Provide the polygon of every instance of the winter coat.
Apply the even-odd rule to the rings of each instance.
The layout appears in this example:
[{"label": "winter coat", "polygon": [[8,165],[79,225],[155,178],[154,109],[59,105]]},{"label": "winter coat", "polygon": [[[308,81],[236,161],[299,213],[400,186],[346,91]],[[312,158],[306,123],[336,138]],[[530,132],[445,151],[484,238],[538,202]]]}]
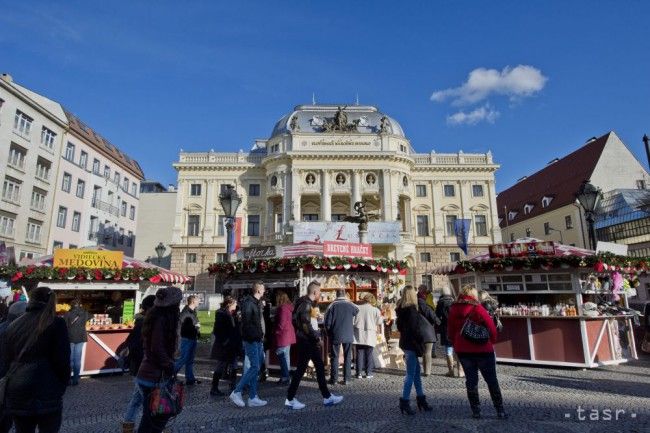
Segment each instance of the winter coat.
[{"label": "winter coat", "polygon": [[397,327],[400,334],[399,345],[400,348],[405,351],[414,351],[418,357],[423,356],[425,349],[424,345],[425,343],[421,328],[422,321],[420,318],[420,314],[415,306],[409,306],[405,308],[401,307],[396,308],[397,320]]},{"label": "winter coat", "polygon": [[128,355],[129,371],[131,375],[136,376],[140,366],[144,355],[143,351],[142,328],[144,320],[144,315],[140,314],[136,314],[135,319],[134,327],[129,334],[125,343],[128,350]]},{"label": "winter coat", "polygon": [[421,325],[421,332],[425,343],[431,343],[436,342],[436,335],[434,325],[439,322],[434,312],[424,299],[418,298],[418,312],[425,320],[420,319]]},{"label": "winter coat", "polygon": [[180,328],[180,337],[196,341],[200,336],[200,323],[196,311],[191,309],[187,305],[181,310],[179,321],[181,325]]},{"label": "winter coat", "polygon": [[175,339],[173,344],[169,344],[167,336],[165,334],[164,317],[157,317],[152,325],[151,338],[143,338],[144,346],[144,354],[142,362],[138,371],[137,378],[146,381],[156,383],[162,379],[163,374],[170,377],[174,371],[174,356],[177,345]]},{"label": "winter coat", "polygon": [[[493,320],[485,308],[481,305],[473,298],[465,296],[461,296],[458,301],[454,303],[450,309],[447,329],[447,333],[455,352],[459,354],[487,353],[494,352],[493,344],[496,342],[497,334],[497,330]],[[477,344],[468,340],[461,335],[461,330],[468,316],[476,323],[483,325],[488,329],[490,337],[488,342],[481,344]]]},{"label": "winter coat", "polygon": [[[28,416],[48,414],[62,409],[62,398],[67,386],[70,376],[70,344],[65,320],[57,316],[38,338],[35,344],[24,353],[18,361],[17,367],[7,382],[5,395],[6,413],[18,416]],[[3,344],[0,366],[0,377],[4,377],[11,367],[12,362],[17,360],[24,347],[15,347],[15,339],[6,338]],[[38,314],[34,311],[29,311],[14,321],[14,325],[23,320],[27,319],[30,314]],[[7,332],[11,332],[11,325]]]},{"label": "winter coat", "polygon": [[321,338],[320,331],[313,328],[311,324],[311,311],[314,304],[308,296],[303,296],[295,302],[292,318],[292,323],[296,332],[297,341],[304,343],[312,343],[312,344],[320,342]]},{"label": "winter coat", "polygon": [[78,307],[74,307],[64,315],[64,319],[67,326],[70,343],[83,343],[87,342],[86,322],[91,319],[92,316],[85,310],[79,306]]},{"label": "winter coat", "polygon": [[355,316],[359,313],[359,308],[353,303],[346,298],[338,298],[330,304],[326,311],[324,321],[324,325],[330,339],[333,344],[341,344],[352,343],[354,340],[354,328],[353,324]]},{"label": "winter coat", "polygon": [[239,327],[235,316],[226,309],[222,309],[217,310],[213,330],[214,340],[211,351],[211,358],[221,361],[233,361],[239,353],[241,346],[241,337]]},{"label": "winter coat", "polygon": [[276,347],[285,347],[296,343],[296,335],[294,327],[292,323],[293,305],[291,304],[283,304],[277,308],[275,318],[276,322],[275,335]]},{"label": "winter coat", "polygon": [[447,335],[447,325],[448,321],[449,311],[454,302],[454,298],[449,295],[443,295],[438,301],[435,312],[440,321],[440,323],[438,327],[440,332],[441,344],[445,346],[452,346],[451,342]]},{"label": "winter coat", "polygon": [[380,310],[369,303],[364,303],[358,307],[359,311],[354,320],[354,344],[369,346],[373,347],[377,345],[377,327],[382,324],[382,319]]},{"label": "winter coat", "polygon": [[249,295],[244,298],[240,304],[241,312],[241,335],[243,340],[247,342],[263,342],[264,334],[264,330],[262,324],[263,319],[261,302],[252,295]]}]

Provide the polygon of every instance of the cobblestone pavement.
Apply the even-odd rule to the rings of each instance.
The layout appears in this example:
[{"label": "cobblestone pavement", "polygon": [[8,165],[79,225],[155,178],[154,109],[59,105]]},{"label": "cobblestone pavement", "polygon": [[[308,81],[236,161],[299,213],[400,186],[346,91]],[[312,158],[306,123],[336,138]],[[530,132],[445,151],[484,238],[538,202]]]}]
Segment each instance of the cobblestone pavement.
[{"label": "cobblestone pavement", "polygon": [[[435,411],[427,414],[419,413],[414,416],[401,415],[397,407],[403,379],[402,372],[381,372],[372,379],[355,380],[346,386],[336,385],[332,392],[345,395],[344,403],[335,407],[324,407],[315,382],[304,379],[297,397],[308,406],[302,411],[290,411],[283,408],[286,389],[277,385],[273,377],[260,386],[260,396],[270,402],[263,408],[236,408],[226,398],[209,398],[209,364],[197,365],[199,377],[206,378],[202,384],[189,388],[185,411],[169,426],[171,432],[303,432],[307,433],[328,432],[474,432],[479,433],[536,432],[571,433],[650,432],[650,359],[594,370],[536,368],[510,365],[498,365],[498,373],[510,419],[506,421],[496,419],[485,384],[480,382],[484,417],[480,420],[470,419],[463,380],[444,377],[445,367],[439,358],[434,360],[434,375],[424,379],[425,390]],[[122,413],[134,386],[128,375],[83,379],[78,387],[68,389],[65,398],[63,433],[118,432]],[[608,416],[606,410],[611,410],[611,420],[605,420]],[[618,409],[618,420],[613,420]]]}]

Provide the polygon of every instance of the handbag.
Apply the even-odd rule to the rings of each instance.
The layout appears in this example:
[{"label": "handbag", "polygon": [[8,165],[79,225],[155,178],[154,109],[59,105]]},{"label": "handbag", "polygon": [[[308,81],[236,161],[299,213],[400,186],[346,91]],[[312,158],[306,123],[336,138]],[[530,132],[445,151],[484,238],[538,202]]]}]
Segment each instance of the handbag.
[{"label": "handbag", "polygon": [[180,414],[183,410],[185,398],[185,393],[184,384],[174,379],[162,379],[151,392],[149,399],[149,407],[152,417],[163,416],[174,417]]},{"label": "handbag", "polygon": [[483,325],[478,323],[470,318],[471,315],[476,307],[476,305],[465,317],[464,323],[461,329],[461,336],[467,340],[475,344],[484,344],[488,342],[490,337],[488,328]]}]

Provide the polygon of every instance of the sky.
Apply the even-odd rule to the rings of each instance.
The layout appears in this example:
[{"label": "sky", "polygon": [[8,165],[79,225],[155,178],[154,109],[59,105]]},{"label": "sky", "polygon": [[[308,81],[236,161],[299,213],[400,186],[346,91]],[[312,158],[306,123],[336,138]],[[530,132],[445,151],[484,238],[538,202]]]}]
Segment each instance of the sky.
[{"label": "sky", "polygon": [[117,1],[0,1],[0,72],[11,73],[15,82],[59,102],[140,163],[147,178],[167,184],[177,181],[173,165],[181,149],[188,151],[248,151],[256,138],[268,138],[276,121],[299,104],[317,103],[355,103],[374,105],[400,123],[416,152],[491,152],[501,167],[496,175],[498,192],[545,166],[547,162],[575,150],[591,138],[614,130],[644,164],[648,164],[640,137],[650,132],[650,2],[644,1],[355,1]]}]

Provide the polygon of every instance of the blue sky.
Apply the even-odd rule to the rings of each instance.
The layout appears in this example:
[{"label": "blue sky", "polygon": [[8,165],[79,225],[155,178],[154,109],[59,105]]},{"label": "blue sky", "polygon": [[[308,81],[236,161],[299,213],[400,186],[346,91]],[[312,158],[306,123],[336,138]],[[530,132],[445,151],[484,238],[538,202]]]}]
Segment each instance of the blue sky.
[{"label": "blue sky", "polygon": [[233,151],[249,149],[255,138],[267,138],[275,122],[295,105],[310,102],[314,92],[317,102],[353,103],[358,93],[361,104],[373,104],[399,121],[418,152],[484,152],[490,149],[502,167],[497,175],[497,190],[504,190],[519,178],[543,167],[548,161],[572,151],[588,139],[614,129],[645,165],[641,136],[650,132],[650,1],[513,1],[509,2],[431,1],[418,2],[360,1],[96,2],[0,1],[0,71],[11,73],[16,82],[58,101],[140,162],[148,178],[171,184],[176,178],[172,165],[180,149]]}]

